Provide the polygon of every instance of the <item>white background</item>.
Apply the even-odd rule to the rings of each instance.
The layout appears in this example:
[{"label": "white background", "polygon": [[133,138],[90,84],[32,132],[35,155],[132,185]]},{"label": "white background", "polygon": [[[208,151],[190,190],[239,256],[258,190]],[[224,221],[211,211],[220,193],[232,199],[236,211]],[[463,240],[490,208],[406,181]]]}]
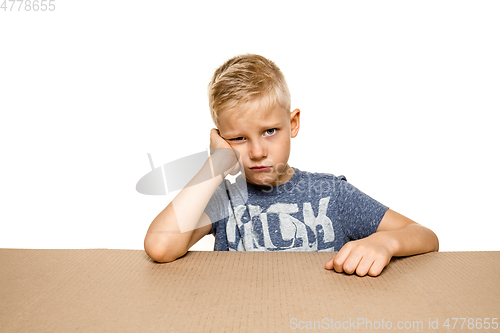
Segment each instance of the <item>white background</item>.
[{"label": "white background", "polygon": [[[258,53],[275,61],[284,73],[292,94],[292,107],[301,109],[301,128],[298,137],[292,140],[291,165],[304,170],[345,175],[350,183],[393,209],[432,229],[440,237],[440,251],[500,250],[497,239],[500,176],[498,120],[500,84],[500,3],[496,1],[379,1],[332,2],[255,1],[242,3],[234,1],[55,1],[55,12],[16,10],[0,11],[0,99],[1,117],[0,248],[86,248],[141,249],[148,225],[172,198],[165,196],[148,196],[137,193],[134,185],[151,168],[146,154],[151,152],[155,166],[207,149],[212,125],[205,91],[213,71],[228,58],[243,53]],[[212,249],[208,241],[195,249]]]}]

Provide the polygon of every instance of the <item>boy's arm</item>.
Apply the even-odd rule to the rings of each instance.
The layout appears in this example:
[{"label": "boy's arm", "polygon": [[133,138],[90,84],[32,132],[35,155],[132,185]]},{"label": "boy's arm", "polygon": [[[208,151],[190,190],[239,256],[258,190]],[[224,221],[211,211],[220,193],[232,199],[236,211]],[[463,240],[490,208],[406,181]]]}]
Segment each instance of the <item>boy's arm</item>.
[{"label": "boy's arm", "polygon": [[[204,210],[209,200],[211,195],[215,190],[222,180],[222,176],[204,182],[196,183],[198,174],[191,181],[196,185],[186,186],[151,223],[144,240],[144,248],[149,257],[158,262],[170,262],[184,255],[190,247],[210,231],[211,226],[211,222]],[[196,195],[192,196],[192,190],[197,191]],[[202,169],[206,168],[208,163],[205,163]],[[183,214],[185,212],[190,215]]]},{"label": "boy's arm", "polygon": [[439,247],[438,237],[431,230],[388,208],[375,233],[365,238],[346,243],[332,259],[325,264],[325,268],[329,269],[333,269],[338,272],[355,273],[361,276],[368,274],[372,276],[377,276],[390,261],[393,256],[406,256],[424,253],[432,251],[438,251]]},{"label": "boy's arm", "polygon": [[230,173],[236,173],[239,166],[236,155],[227,142],[218,135],[214,128],[211,133],[211,147],[214,152],[207,160],[202,168],[190,182],[178,194],[158,216],[154,219],[149,228],[144,241],[144,247],[147,254],[154,260],[160,262],[170,262],[184,255],[190,247],[209,232],[211,227],[211,221],[204,211],[211,197],[226,175]]}]

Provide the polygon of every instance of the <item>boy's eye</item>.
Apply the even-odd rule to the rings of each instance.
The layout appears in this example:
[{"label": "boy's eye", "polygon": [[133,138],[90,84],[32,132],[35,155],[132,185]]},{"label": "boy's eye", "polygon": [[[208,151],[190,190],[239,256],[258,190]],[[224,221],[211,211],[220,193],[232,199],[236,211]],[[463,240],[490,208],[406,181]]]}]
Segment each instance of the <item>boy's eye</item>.
[{"label": "boy's eye", "polygon": [[277,130],[276,128],[272,128],[274,129],[269,129],[265,131],[266,135],[270,136],[275,134]]},{"label": "boy's eye", "polygon": [[229,139],[229,141],[242,141],[243,139],[243,137],[239,137],[235,138]]}]

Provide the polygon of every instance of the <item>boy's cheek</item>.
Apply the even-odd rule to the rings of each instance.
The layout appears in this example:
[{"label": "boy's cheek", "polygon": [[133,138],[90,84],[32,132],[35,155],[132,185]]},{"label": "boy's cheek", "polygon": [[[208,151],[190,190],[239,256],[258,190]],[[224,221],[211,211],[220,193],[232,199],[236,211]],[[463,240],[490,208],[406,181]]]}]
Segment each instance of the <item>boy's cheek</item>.
[{"label": "boy's cheek", "polygon": [[239,153],[240,160],[241,160],[245,168],[246,166],[247,168],[247,162],[246,164],[247,157],[246,152],[242,149],[238,149],[232,146],[233,149]]}]

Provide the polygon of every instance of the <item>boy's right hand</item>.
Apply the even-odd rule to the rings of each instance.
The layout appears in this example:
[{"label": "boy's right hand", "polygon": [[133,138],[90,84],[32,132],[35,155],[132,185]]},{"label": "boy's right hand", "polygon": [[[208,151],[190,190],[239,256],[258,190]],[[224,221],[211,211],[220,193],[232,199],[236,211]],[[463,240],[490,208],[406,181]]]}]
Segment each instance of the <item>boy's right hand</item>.
[{"label": "boy's right hand", "polygon": [[223,174],[224,179],[228,174],[235,175],[239,172],[240,168],[239,157],[239,153],[231,147],[229,143],[225,139],[221,137],[218,129],[212,128],[210,135],[210,157],[212,165],[213,175]]}]

